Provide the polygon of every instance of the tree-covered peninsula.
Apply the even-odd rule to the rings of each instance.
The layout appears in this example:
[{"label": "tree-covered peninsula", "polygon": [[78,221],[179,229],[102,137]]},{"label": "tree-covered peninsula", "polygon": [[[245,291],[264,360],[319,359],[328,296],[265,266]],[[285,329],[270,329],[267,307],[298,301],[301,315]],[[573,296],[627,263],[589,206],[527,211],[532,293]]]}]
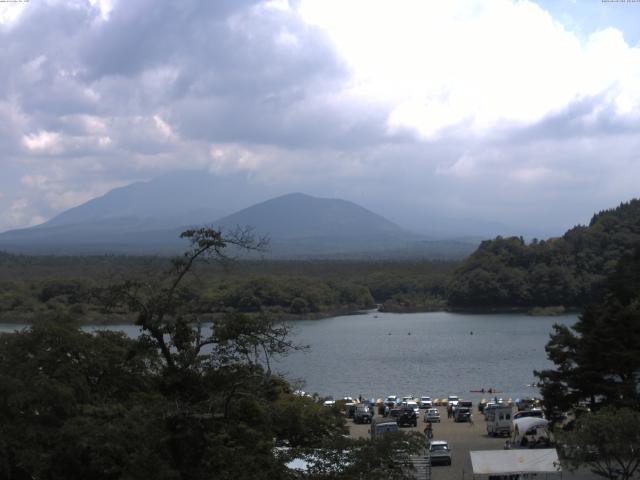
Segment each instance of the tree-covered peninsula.
[{"label": "tree-covered peninsula", "polygon": [[576,226],[560,237],[526,243],[522,237],[499,238],[483,242],[477,250],[460,265],[448,286],[447,298],[449,307],[455,310],[474,310],[529,309],[537,307],[562,306],[568,308],[578,308],[588,303],[597,289],[601,288],[605,278],[613,273],[620,258],[631,253],[640,240],[640,200],[635,199],[614,209],[603,211],[593,216],[588,226]]}]

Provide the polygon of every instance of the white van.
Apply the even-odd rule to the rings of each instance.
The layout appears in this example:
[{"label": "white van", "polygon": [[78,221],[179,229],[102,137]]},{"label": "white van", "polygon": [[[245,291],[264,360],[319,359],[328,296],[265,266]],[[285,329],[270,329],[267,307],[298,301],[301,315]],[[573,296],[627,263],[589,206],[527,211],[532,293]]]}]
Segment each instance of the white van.
[{"label": "white van", "polygon": [[512,419],[513,411],[511,406],[503,404],[498,404],[493,408],[492,408],[487,412],[486,423],[487,432],[489,436],[504,435],[502,434],[511,435]]}]

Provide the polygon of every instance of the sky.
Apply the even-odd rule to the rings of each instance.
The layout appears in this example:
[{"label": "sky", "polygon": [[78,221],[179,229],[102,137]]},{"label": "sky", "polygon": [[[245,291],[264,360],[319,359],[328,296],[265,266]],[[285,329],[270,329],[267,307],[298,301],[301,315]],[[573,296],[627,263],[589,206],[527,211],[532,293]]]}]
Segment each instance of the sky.
[{"label": "sky", "polygon": [[408,228],[427,232],[449,218],[472,226],[486,221],[540,236],[559,234],[575,224],[588,222],[592,214],[640,195],[640,2],[596,0],[492,1],[354,0],[195,1],[123,0],[25,0],[0,3],[0,231],[34,225],[119,186],[184,169],[205,170],[218,174],[245,173],[252,181],[280,189],[352,200]]}]

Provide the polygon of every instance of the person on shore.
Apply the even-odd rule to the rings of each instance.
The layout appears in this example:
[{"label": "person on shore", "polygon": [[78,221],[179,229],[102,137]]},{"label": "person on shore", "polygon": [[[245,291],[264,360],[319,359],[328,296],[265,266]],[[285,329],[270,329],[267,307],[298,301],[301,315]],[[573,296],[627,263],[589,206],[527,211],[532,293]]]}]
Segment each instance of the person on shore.
[{"label": "person on shore", "polygon": [[512,447],[511,443],[509,439],[508,438],[505,442],[504,446],[504,450],[510,450]]},{"label": "person on shore", "polygon": [[433,433],[432,422],[430,421],[428,421],[426,427],[424,431],[426,438],[429,439],[429,440],[433,438]]}]

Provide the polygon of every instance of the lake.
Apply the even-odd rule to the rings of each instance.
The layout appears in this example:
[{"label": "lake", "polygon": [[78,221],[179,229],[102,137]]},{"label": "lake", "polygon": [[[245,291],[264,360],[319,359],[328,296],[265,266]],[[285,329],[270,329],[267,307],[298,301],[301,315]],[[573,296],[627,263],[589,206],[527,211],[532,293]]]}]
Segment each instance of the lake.
[{"label": "lake", "polygon": [[551,317],[535,317],[519,314],[456,314],[444,312],[407,314],[371,312],[363,315],[343,316],[319,320],[293,322],[293,336],[299,343],[311,345],[308,352],[296,352],[278,363],[278,369],[290,379],[305,378],[305,391],[340,397],[347,395],[379,398],[388,395],[430,395],[437,398],[451,394],[457,394],[475,402],[490,395],[469,391],[492,388],[497,389],[504,399],[538,395],[538,389],[527,386],[536,381],[532,372],[552,366],[544,350],[554,323],[572,325],[578,320],[575,314]]},{"label": "lake", "polygon": [[[538,389],[527,386],[536,381],[532,371],[548,368],[552,365],[546,358],[544,350],[554,323],[570,325],[577,321],[575,314],[551,317],[535,317],[519,314],[456,314],[444,312],[405,314],[383,313],[372,311],[365,314],[335,317],[319,320],[306,320],[291,322],[292,336],[297,343],[311,346],[308,351],[295,352],[277,362],[275,368],[290,380],[305,379],[304,390],[337,397],[349,396],[380,397],[391,395],[430,395],[436,398],[455,393],[475,402],[491,395],[469,392],[473,390],[496,388],[504,399],[538,395]],[[136,326],[116,326],[131,336],[136,336],[139,330]],[[24,326],[0,323],[0,331],[11,331]],[[90,329],[105,327],[86,327]]]}]

